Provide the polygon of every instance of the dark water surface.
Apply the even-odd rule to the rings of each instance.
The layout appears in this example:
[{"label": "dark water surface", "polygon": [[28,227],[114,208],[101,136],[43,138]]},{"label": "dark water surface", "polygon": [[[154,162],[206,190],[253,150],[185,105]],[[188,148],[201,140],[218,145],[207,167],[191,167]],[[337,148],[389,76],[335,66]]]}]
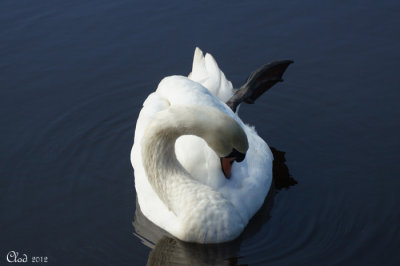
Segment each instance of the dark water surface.
[{"label": "dark water surface", "polygon": [[[6,253],[15,251],[32,256],[48,257],[48,265],[141,265],[164,262],[187,264],[258,265],[400,265],[400,168],[399,164],[400,136],[400,62],[400,5],[398,1],[229,1],[218,2],[198,1],[191,3],[183,1],[5,1],[0,1],[0,178],[0,265],[7,265]],[[223,71],[237,88],[241,85],[250,72],[266,62],[292,58],[295,62],[285,74],[285,82],[277,85],[256,103],[241,107],[241,118],[256,127],[258,132],[272,147],[285,152],[286,166],[298,184],[287,189],[273,189],[267,201],[239,239],[228,244],[211,246],[187,244],[164,235],[144,218],[137,207],[133,173],[129,158],[136,120],[143,101],[165,75],[190,73],[193,50],[197,46],[214,55]]]}]

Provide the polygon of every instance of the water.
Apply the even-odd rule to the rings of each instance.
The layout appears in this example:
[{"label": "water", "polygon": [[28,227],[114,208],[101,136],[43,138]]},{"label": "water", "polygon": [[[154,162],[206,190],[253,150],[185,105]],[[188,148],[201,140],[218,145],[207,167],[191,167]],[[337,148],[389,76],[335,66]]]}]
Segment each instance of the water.
[{"label": "water", "polygon": [[[0,264],[7,264],[6,254],[11,251],[47,258],[49,265],[141,265],[164,262],[187,264],[270,265],[399,265],[400,213],[398,152],[400,148],[399,99],[400,38],[398,33],[400,4],[396,1],[335,1],[327,2],[311,1],[251,2],[233,1],[217,3],[202,1],[191,3],[181,1],[167,2],[111,1],[1,1],[0,6],[0,121],[1,129],[0,152],[0,229]],[[137,208],[133,173],[129,159],[135,124],[142,102],[165,75],[190,73],[193,52],[196,45],[214,55],[223,71],[237,88],[243,83],[250,72],[266,62],[283,59],[294,59],[285,76],[285,82],[277,85],[253,105],[243,106],[240,113],[243,120],[253,125],[270,146],[285,152],[286,163],[281,157],[278,173],[291,175],[299,184],[287,188],[273,189],[264,205],[239,239],[225,245],[201,246],[180,242],[166,235],[146,220]]]}]

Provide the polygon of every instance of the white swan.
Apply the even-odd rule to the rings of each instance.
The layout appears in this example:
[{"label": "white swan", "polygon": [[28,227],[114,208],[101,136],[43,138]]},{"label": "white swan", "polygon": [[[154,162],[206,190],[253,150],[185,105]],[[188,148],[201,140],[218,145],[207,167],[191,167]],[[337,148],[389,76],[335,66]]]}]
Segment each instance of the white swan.
[{"label": "white swan", "polygon": [[[273,156],[268,146],[258,135],[253,128],[245,125],[237,115],[225,103],[235,95],[232,85],[225,77],[212,56],[208,54],[204,57],[202,51],[196,47],[192,71],[189,77],[179,76],[166,77],[160,83],[156,91],[149,95],[145,101],[136,124],[134,143],[131,153],[131,159],[134,170],[137,195],[141,210],[146,217],[160,227],[181,240],[200,243],[217,243],[232,240],[240,234],[250,219],[261,206],[271,185]],[[234,159],[242,162],[233,162]]]}]

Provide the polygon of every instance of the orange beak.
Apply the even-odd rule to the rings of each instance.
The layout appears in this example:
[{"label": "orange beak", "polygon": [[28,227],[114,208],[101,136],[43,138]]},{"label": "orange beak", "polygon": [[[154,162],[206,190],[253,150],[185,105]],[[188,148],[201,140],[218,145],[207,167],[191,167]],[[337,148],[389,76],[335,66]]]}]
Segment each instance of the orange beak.
[{"label": "orange beak", "polygon": [[232,152],[228,155],[224,157],[220,158],[221,166],[223,172],[226,178],[229,179],[231,175],[232,166],[234,161],[241,162],[243,161],[245,157],[245,153],[242,153],[236,150],[237,149],[232,149]]},{"label": "orange beak", "polygon": [[231,171],[234,160],[235,162],[235,157],[230,157],[228,158],[221,158],[221,164],[222,170],[226,178],[229,179],[231,175]]}]

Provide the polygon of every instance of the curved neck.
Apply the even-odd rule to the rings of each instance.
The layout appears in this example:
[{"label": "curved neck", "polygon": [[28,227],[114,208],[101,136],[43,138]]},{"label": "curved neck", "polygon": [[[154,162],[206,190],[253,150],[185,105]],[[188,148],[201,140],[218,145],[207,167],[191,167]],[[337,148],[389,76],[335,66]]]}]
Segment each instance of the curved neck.
[{"label": "curved neck", "polygon": [[193,179],[189,173],[185,170],[178,160],[175,153],[175,143],[178,137],[185,135],[195,135],[203,138],[205,133],[205,128],[210,129],[209,117],[206,115],[199,115],[199,108],[185,107],[174,107],[157,113],[147,127],[142,140],[142,157],[143,163],[149,182],[157,194],[167,207],[177,215],[180,211],[184,211],[184,201],[192,197],[191,189],[197,189],[204,186]]}]

